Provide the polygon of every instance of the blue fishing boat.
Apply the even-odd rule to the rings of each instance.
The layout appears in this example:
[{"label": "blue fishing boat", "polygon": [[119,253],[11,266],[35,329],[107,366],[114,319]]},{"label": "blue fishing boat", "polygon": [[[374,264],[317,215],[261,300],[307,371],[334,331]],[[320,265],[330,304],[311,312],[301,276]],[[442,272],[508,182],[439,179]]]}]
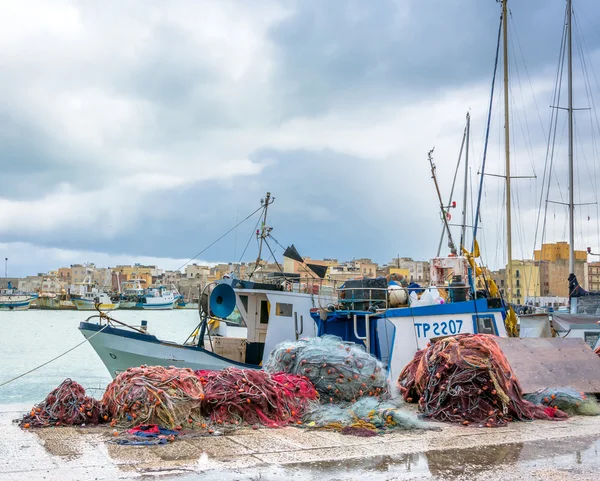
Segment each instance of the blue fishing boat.
[{"label": "blue fishing boat", "polygon": [[25,310],[29,309],[31,304],[38,296],[38,294],[22,292],[12,286],[11,282],[8,282],[7,288],[0,290],[0,310],[15,311]]}]

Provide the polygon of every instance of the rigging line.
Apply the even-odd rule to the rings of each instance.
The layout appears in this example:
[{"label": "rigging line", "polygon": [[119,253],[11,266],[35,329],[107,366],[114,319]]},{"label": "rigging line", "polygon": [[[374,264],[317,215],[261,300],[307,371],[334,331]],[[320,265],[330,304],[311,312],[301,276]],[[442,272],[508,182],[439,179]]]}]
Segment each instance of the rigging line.
[{"label": "rigging line", "polygon": [[[519,64],[516,60],[517,56],[516,51],[514,47],[514,43],[511,43],[514,58],[515,58],[513,71],[515,72],[522,104],[523,115],[527,136],[523,129],[523,124],[515,103],[515,107],[511,112],[517,119],[524,137],[526,147],[529,152],[531,165],[533,173],[533,175],[537,175],[535,170],[535,166],[533,160],[533,146],[531,140],[531,135],[527,116],[527,112],[523,91],[520,75]],[[513,90],[511,84],[510,88],[511,94],[511,99],[515,99],[516,96],[512,95]],[[516,28],[511,24],[516,36]],[[525,61],[523,57],[523,62],[525,65]],[[516,166],[518,166],[518,162],[516,162]],[[545,137],[545,131],[544,133],[544,139]]]},{"label": "rigging line", "polygon": [[[588,64],[585,55],[581,54],[581,59],[585,72],[587,80],[586,89],[589,88],[588,100],[593,108],[590,111],[590,122],[592,126],[592,131],[594,130],[593,117],[596,121],[596,127],[600,134],[600,122],[598,119],[598,112],[596,108],[594,96],[592,94],[591,83],[589,79]],[[581,43],[587,55],[587,57],[591,59],[591,57],[587,43],[584,36],[581,33],[582,29],[579,22],[579,15],[577,14],[574,18],[576,27],[576,31],[579,35]],[[600,207],[597,202],[596,207],[597,246],[600,246]],[[589,66],[597,88],[600,90],[600,86],[598,80],[594,67],[593,62],[589,61]],[[594,151],[596,154],[596,160],[600,156],[598,143],[595,136],[591,135]],[[596,184],[595,186],[596,192],[595,191],[596,202],[598,201],[597,190],[597,162],[593,162],[594,174],[592,178],[595,180]],[[595,27],[586,16],[584,11],[584,17],[595,29]],[[583,11],[578,5],[577,11]]]},{"label": "rigging line", "polygon": [[[233,227],[219,237],[203,249],[197,254],[174,271],[180,271],[180,270],[191,262],[196,259],[206,251],[217,243],[242,224],[265,207],[261,205],[260,207],[247,216],[241,221],[239,222]],[[169,280],[169,277],[165,278]]]},{"label": "rigging line", "polygon": [[[545,238],[547,225],[548,201],[552,175],[555,150],[558,121],[558,110],[551,108],[550,135],[548,141],[549,142],[546,157],[546,166],[548,166],[548,173],[546,189],[546,196],[544,206],[544,212],[541,236],[541,244],[543,244]],[[557,67],[557,76],[555,81],[554,104],[558,106],[560,103],[562,87],[562,83],[566,51],[566,22],[567,12],[565,8],[565,18],[563,24],[563,35],[561,41],[561,45],[559,53],[559,61]],[[539,220],[539,216],[541,215],[542,203],[544,188],[543,182],[541,191],[539,210],[534,243],[534,252],[538,234]],[[554,126],[552,120],[552,119],[554,119]]]},{"label": "rigging line", "polygon": [[[514,26],[512,22],[508,25],[511,26],[514,33],[521,56],[530,87],[532,95],[542,130],[544,137],[544,139],[547,143],[548,137],[545,130],[544,125],[535,95],[531,80],[531,77],[525,61],[525,57],[521,45],[520,40],[517,29]],[[512,12],[509,8],[509,14],[512,19]],[[513,44],[513,51],[514,49],[514,42]]]},{"label": "rigging line", "polygon": [[[589,61],[589,66],[595,81],[597,89],[600,90],[600,85],[598,81],[598,78],[595,72],[593,62]],[[591,98],[592,102],[592,107],[599,131],[600,133],[600,122],[598,119],[598,112],[595,106],[594,98],[592,94]],[[581,59],[584,66],[590,89],[591,93],[591,84],[589,81],[589,77],[588,70],[587,66],[588,64],[585,59],[585,55],[581,54]],[[588,58],[592,59],[591,58],[590,52],[584,37],[580,34],[582,44],[587,54]],[[576,26],[579,26],[578,17],[575,17],[575,22]],[[576,29],[576,33],[579,33],[580,28]]]},{"label": "rigging line", "polygon": [[596,33],[600,36],[600,30],[597,29],[596,25],[591,22],[590,18],[593,18],[593,16],[589,16],[585,11],[579,1],[573,1],[574,4],[576,4],[576,9],[575,7],[572,16],[574,17],[577,11],[578,13],[579,11],[583,13],[583,18],[585,18],[595,32]]},{"label": "rigging line", "polygon": [[255,236],[255,233],[261,220],[261,219],[260,215],[257,221],[245,247],[237,263],[236,269],[237,273],[237,275],[239,275],[241,270],[241,263],[244,256],[252,240]]},{"label": "rigging line", "polygon": [[47,365],[64,356],[83,344],[84,344],[97,335],[101,333],[104,329],[108,327],[108,323],[101,328],[101,329],[71,348],[59,355],[53,358],[48,361],[41,364],[28,371],[14,377],[0,384],[0,388],[25,376]]},{"label": "rigging line", "polygon": [[[301,268],[314,279],[317,279],[313,272],[306,268],[303,263],[298,263]],[[275,241],[277,245],[283,249],[285,251],[286,248],[275,239],[272,235],[269,236]]]},{"label": "rigging line", "polygon": [[498,30],[497,43],[491,91],[487,122],[485,138],[480,181],[477,205],[476,209],[475,220],[473,224],[473,245],[476,239],[481,199],[482,194],[486,160],[491,118],[492,113],[493,97],[498,65],[502,28],[503,16],[501,13],[500,17],[500,21]]},{"label": "rigging line", "polygon": [[[580,32],[576,28],[576,38],[580,56],[585,80],[584,84],[587,98],[588,101],[597,116],[594,99],[591,90],[591,84],[585,58],[583,44]],[[587,157],[585,157],[585,151],[582,150],[588,173],[591,178],[591,182],[595,197],[597,198],[597,184],[596,186],[597,179],[593,176],[591,174],[587,161]],[[592,134],[594,130],[593,118],[590,111],[590,123]],[[594,135],[592,135],[592,143],[596,151],[597,145],[596,140]],[[583,144],[580,137],[580,145],[584,145]],[[578,136],[579,138],[579,131]]]},{"label": "rigging line", "polygon": [[[583,158],[588,172],[588,176],[591,176],[589,165],[587,161],[587,157],[585,154],[585,149],[583,149],[583,145],[577,122],[578,121],[574,121],[574,126],[576,138],[580,140],[577,145],[577,150],[576,154],[578,159]],[[582,245],[585,245],[585,240],[583,234],[583,222],[581,217],[578,222],[576,218],[575,221],[580,228],[580,230]],[[578,176],[579,186],[583,185],[582,184],[581,179],[581,170],[583,169],[578,169]],[[581,189],[578,189],[579,203],[582,205]],[[595,187],[592,181],[592,189],[595,196]],[[589,205],[588,207],[588,214],[589,212]],[[588,226],[589,229],[589,223]]]},{"label": "rigging line", "polygon": [[274,261],[282,274],[284,273],[284,272],[281,266],[277,260],[274,253],[266,239],[265,237],[265,243],[267,246],[272,256]]},{"label": "rigging line", "polygon": [[[234,262],[237,256],[237,245],[238,233],[238,229],[236,227],[235,233],[234,244],[233,257]],[[236,222],[240,221],[239,220],[239,210],[237,210],[236,213]]]},{"label": "rigging line", "polygon": [[[465,143],[467,130],[466,125],[463,132],[463,136],[459,153],[458,161],[456,167],[454,174],[451,190],[449,198],[447,205],[449,206],[451,205],[456,181]],[[442,245],[445,234],[445,229],[443,226],[437,253],[438,258],[440,255]]]}]

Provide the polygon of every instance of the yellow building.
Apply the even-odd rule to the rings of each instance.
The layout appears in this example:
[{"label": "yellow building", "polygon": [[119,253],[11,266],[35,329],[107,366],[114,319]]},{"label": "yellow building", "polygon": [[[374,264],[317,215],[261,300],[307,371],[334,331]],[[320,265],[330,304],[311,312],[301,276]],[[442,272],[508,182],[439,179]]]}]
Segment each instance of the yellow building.
[{"label": "yellow building", "polygon": [[407,267],[406,269],[402,268],[392,267],[391,266],[387,269],[389,270],[389,274],[395,274],[399,276],[403,276],[409,281],[410,281],[411,275],[410,271]]},{"label": "yellow building", "polygon": [[145,281],[145,285],[149,286],[153,284],[153,279],[152,272],[157,268],[154,266],[144,266],[137,264],[133,266],[125,265],[119,265],[113,268],[112,269],[113,277],[117,276],[120,284],[125,281],[136,279],[141,279]]},{"label": "yellow building", "polygon": [[[541,250],[534,250],[534,259],[537,261],[543,260],[544,261],[555,262],[559,260],[569,260],[569,253],[570,247],[568,242],[561,241],[563,242],[559,242],[548,244],[543,244]],[[575,261],[587,261],[587,251],[579,251],[575,250]]]},{"label": "yellow building", "polygon": [[[508,301],[517,304],[525,304],[525,297],[540,297],[541,293],[540,284],[540,263],[529,259],[524,260],[512,260],[512,283],[506,282],[505,292]],[[512,292],[508,292],[508,286],[512,286]]]}]

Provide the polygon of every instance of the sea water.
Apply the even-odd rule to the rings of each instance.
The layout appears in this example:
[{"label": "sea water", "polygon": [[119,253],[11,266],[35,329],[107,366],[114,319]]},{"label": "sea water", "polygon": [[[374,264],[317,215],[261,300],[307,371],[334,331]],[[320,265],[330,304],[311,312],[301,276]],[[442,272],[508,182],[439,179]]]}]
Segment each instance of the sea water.
[{"label": "sea water", "polygon": [[[95,313],[91,311],[47,310],[28,310],[26,311],[0,311],[0,384],[45,363],[77,345],[85,339],[78,329],[79,323]],[[0,404],[18,404],[39,402],[65,379],[70,378],[84,386],[91,396],[100,398],[111,378],[108,371],[89,343],[85,342],[77,348],[49,364],[6,385],[0,387]],[[122,322],[139,327],[142,320],[148,320],[148,332],[164,340],[183,342],[199,323],[198,311],[190,309],[177,309],[160,311],[119,310],[110,313],[114,318]]]}]

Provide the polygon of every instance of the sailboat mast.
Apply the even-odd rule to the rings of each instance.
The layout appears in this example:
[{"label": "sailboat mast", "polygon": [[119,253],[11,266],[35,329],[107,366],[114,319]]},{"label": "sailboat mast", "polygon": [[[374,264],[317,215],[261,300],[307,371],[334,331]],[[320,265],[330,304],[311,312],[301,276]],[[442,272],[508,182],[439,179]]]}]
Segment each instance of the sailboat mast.
[{"label": "sailboat mast", "polygon": [[572,0],[567,0],[567,38],[568,60],[568,127],[569,147],[568,152],[569,174],[569,243],[570,247],[569,254],[569,272],[575,274],[574,217],[574,171],[573,148],[573,97],[572,68]]},{"label": "sailboat mast", "polygon": [[511,210],[511,199],[510,152],[510,139],[509,116],[509,75],[508,52],[508,25],[507,0],[502,0],[503,32],[503,51],[504,73],[504,98],[505,120],[505,156],[506,207],[507,235],[507,267],[506,271],[507,291],[506,299],[510,303],[513,297],[512,274],[512,233]]},{"label": "sailboat mast", "polygon": [[467,113],[466,118],[466,142],[465,163],[464,184],[463,201],[462,224],[462,228],[460,242],[460,246],[464,248],[466,241],[467,201],[468,175],[469,149],[470,127],[470,113]]}]

